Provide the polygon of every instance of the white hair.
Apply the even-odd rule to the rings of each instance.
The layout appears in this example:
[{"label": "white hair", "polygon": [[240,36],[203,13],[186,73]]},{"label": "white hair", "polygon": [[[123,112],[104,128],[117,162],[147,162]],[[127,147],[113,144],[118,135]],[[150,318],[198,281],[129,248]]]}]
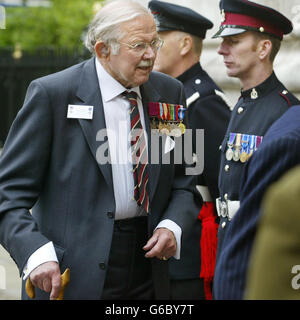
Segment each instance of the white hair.
[{"label": "white hair", "polygon": [[97,41],[100,40],[111,47],[112,54],[117,54],[120,46],[118,40],[122,39],[126,35],[119,26],[124,22],[129,21],[139,16],[143,15],[150,14],[150,12],[147,8],[136,2],[129,0],[118,0],[110,2],[100,9],[90,24],[85,39],[84,43],[87,48],[90,52],[94,53],[94,47]]}]

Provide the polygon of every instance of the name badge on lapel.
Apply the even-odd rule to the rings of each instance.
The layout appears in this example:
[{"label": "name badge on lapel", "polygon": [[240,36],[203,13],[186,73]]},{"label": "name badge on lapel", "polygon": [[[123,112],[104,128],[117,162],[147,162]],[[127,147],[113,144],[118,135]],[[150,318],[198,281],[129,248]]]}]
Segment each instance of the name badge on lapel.
[{"label": "name badge on lapel", "polygon": [[81,105],[68,105],[68,109],[67,118],[76,119],[83,119],[92,120],[93,118],[93,111],[94,107],[93,106]]}]

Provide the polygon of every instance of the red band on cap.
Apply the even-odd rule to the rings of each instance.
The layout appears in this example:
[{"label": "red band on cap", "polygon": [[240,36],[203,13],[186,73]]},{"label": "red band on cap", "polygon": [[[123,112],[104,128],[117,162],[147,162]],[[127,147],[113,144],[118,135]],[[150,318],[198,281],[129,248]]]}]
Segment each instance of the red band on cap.
[{"label": "red band on cap", "polygon": [[229,12],[225,12],[225,16],[226,18],[224,22],[222,22],[222,25],[235,25],[249,27],[258,28],[263,27],[265,32],[276,35],[282,39],[284,34],[282,30],[279,29],[275,26],[266,21],[261,20],[261,19],[246,15],[233,13]]}]

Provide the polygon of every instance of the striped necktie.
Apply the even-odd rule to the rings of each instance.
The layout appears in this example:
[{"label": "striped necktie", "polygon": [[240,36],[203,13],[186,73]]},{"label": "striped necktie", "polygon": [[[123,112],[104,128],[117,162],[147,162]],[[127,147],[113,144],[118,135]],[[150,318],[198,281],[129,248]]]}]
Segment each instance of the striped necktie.
[{"label": "striped necktie", "polygon": [[125,91],[124,96],[130,101],[130,113],[131,129],[130,133],[131,139],[131,149],[133,169],[134,187],[134,198],[139,206],[143,206],[147,214],[149,211],[149,205],[148,182],[148,161],[146,141],[140,117],[140,114],[138,109],[137,94],[136,92],[129,92]]}]

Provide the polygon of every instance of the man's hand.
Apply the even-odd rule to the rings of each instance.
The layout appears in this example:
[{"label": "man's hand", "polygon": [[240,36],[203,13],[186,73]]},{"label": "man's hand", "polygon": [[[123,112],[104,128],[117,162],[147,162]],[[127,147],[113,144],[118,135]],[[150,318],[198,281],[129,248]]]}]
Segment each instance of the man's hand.
[{"label": "man's hand", "polygon": [[154,232],[152,236],[148,241],[146,245],[142,248],[146,251],[148,251],[145,255],[145,257],[149,258],[158,257],[156,258],[161,259],[165,258],[168,259],[175,255],[177,246],[175,237],[173,233],[173,232],[166,228],[159,228],[154,231]]},{"label": "man's hand", "polygon": [[48,292],[52,292],[50,294],[50,300],[55,300],[58,296],[60,291],[61,283],[61,276],[59,266],[57,262],[50,261],[42,264],[35,269],[30,273],[30,279],[33,285],[44,291]]}]

